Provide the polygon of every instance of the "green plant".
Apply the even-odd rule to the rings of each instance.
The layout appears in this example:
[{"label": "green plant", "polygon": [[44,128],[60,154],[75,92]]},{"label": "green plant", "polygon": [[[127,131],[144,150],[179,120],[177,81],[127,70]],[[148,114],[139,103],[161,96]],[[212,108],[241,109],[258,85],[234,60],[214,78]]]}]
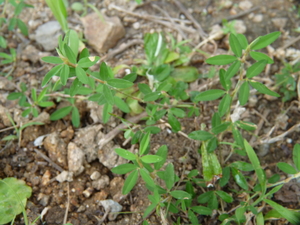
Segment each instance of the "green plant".
[{"label": "green plant", "polygon": [[32,191],[30,187],[26,185],[24,181],[22,180],[18,180],[15,178],[7,178],[3,179],[0,179],[0,216],[1,214],[0,220],[0,224],[5,224],[11,222],[11,224],[13,224],[15,217],[23,211],[24,221],[26,225],[29,224],[25,208],[27,200],[31,195]]},{"label": "green plant", "polygon": [[[266,177],[255,152],[250,145],[243,137],[244,132],[250,132],[256,129],[256,125],[250,122],[240,120],[240,115],[249,98],[251,89],[263,94],[279,97],[281,96],[255,79],[264,69],[267,64],[272,64],[273,60],[266,55],[258,51],[272,43],[280,36],[280,32],[275,32],[259,37],[249,44],[244,35],[230,33],[229,42],[233,55],[219,55],[207,59],[206,63],[218,66],[228,66],[220,69],[218,74],[220,82],[219,88],[201,92],[197,91],[188,92],[188,83],[200,78],[198,71],[193,67],[188,66],[191,50],[184,42],[178,43],[171,37],[168,43],[161,33],[145,34],[144,43],[146,59],[138,61],[143,65],[131,67],[131,72],[122,78],[115,78],[116,68],[112,69],[103,62],[99,70],[95,71],[89,69],[98,62],[99,57],[91,57],[86,48],[79,52],[79,40],[66,25],[66,14],[63,8],[61,4],[54,15],[60,22],[66,33],[65,38],[59,38],[59,45],[57,49],[58,57],[54,56],[43,57],[43,61],[56,65],[44,76],[42,83],[43,88],[38,95],[36,90],[31,91],[31,97],[34,103],[30,103],[26,94],[26,89],[21,87],[21,92],[9,96],[14,99],[19,98],[19,103],[28,108],[24,115],[31,112],[36,115],[35,107],[40,106],[44,107],[51,103],[48,99],[49,95],[70,101],[71,105],[57,110],[50,116],[53,121],[72,113],[72,122],[75,127],[80,126],[80,117],[75,101],[91,100],[103,106],[103,121],[107,122],[116,107],[125,113],[138,114],[146,110],[145,124],[137,129],[129,124],[125,132],[125,138],[131,138],[131,144],[139,144],[139,152],[135,154],[125,149],[119,148],[115,149],[116,154],[132,162],[124,164],[112,169],[113,173],[123,174],[130,173],[124,182],[123,194],[128,194],[136,184],[140,176],[151,193],[148,197],[151,203],[144,213],[144,219],[154,210],[164,219],[168,219],[171,214],[178,214],[177,224],[182,224],[181,215],[193,224],[199,224],[198,215],[210,216],[215,209],[220,211],[218,219],[224,224],[235,223],[241,224],[246,222],[245,213],[252,212],[257,223],[262,224],[264,219],[268,219],[265,209],[266,203],[276,210],[281,210],[281,206],[270,200],[273,194],[279,190],[281,186],[276,186],[270,190],[270,181]],[[193,170],[186,175],[177,176],[173,163],[165,164],[168,152],[167,146],[161,146],[155,154],[150,154],[150,143],[151,135],[159,133],[161,128],[155,126],[164,118],[171,127],[173,132],[181,132],[180,118],[197,116],[201,113],[199,105],[208,101],[218,101],[218,107],[212,116],[210,126],[201,123],[200,129],[187,134],[189,138],[200,142],[200,149],[194,153],[201,155],[202,163],[202,171]],[[294,223],[299,221],[298,215],[286,208],[280,216]],[[250,162],[236,161],[229,164],[228,160],[233,153],[248,157]],[[253,172],[257,177],[252,188],[248,186],[249,178],[242,171]],[[233,195],[245,193],[247,199],[234,203]],[[222,149],[225,145],[231,149],[231,153],[226,160],[222,156]],[[240,189],[225,191],[229,181],[234,181]],[[216,191],[210,189],[199,195],[195,190],[199,186],[203,188],[217,187]],[[227,213],[224,209],[225,203],[236,206],[232,213]],[[223,142],[224,136],[232,134],[232,142]],[[48,1],[49,5],[55,13],[55,5]],[[237,78],[237,84],[233,86],[232,82],[233,78]],[[184,184],[185,189],[178,189],[180,184]],[[59,77],[55,82],[51,81],[54,76]],[[251,66],[250,58],[256,61]],[[235,103],[235,110],[231,110]],[[136,81],[139,75],[139,84]],[[228,32],[232,31],[230,26]]]},{"label": "green plant", "polygon": [[[1,72],[0,71],[0,75],[3,75],[8,77],[13,71],[16,65],[17,58],[16,57],[16,50],[12,48],[9,49],[9,55],[5,50],[7,47],[7,42],[5,37],[4,34],[5,29],[6,29],[10,32],[15,30],[18,28],[21,32],[23,35],[28,36],[28,30],[26,25],[19,17],[19,16],[24,8],[33,7],[32,5],[26,4],[24,0],[17,1],[13,0],[0,0],[0,7],[2,7],[2,11],[0,15],[0,59],[2,59],[0,62],[0,66],[3,65],[8,64],[12,64],[11,68],[7,73]],[[14,9],[13,13],[9,18],[7,11],[8,7],[13,7]]]},{"label": "green plant", "polygon": [[300,64],[299,62],[293,65],[292,65],[288,63],[285,63],[285,67],[283,68],[279,74],[275,74],[276,84],[279,88],[279,91],[284,95],[282,99],[284,103],[285,102],[288,101],[297,96],[297,82],[299,75],[300,68]]}]

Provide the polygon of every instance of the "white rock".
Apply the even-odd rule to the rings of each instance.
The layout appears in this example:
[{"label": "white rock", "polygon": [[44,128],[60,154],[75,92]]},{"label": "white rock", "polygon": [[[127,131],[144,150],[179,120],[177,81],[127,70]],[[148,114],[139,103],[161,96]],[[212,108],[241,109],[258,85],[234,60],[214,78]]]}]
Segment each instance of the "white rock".
[{"label": "white rock", "polygon": [[50,21],[38,27],[36,31],[36,34],[35,38],[38,43],[41,44],[46,51],[50,51],[55,49],[58,45],[58,36],[62,34],[60,24],[56,21]]},{"label": "white rock", "polygon": [[272,22],[276,28],[277,27],[279,29],[283,29],[285,26],[287,22],[287,18],[274,18],[273,17]]},{"label": "white rock", "polygon": [[54,178],[56,179],[56,180],[61,183],[65,181],[71,182],[72,180],[73,182],[73,172],[64,171],[62,172]]},{"label": "white rock", "polygon": [[101,205],[104,207],[105,211],[109,211],[110,212],[108,217],[110,221],[115,220],[117,218],[118,214],[118,211],[119,213],[122,209],[122,206],[118,203],[110,199],[108,200],[104,200],[100,201]]},{"label": "white rock", "polygon": [[258,14],[253,17],[253,22],[258,23],[262,22],[263,19],[263,15],[262,14]]},{"label": "white rock", "polygon": [[103,175],[101,178],[92,182],[92,187],[96,189],[96,190],[100,190],[104,188],[109,185],[109,177],[107,175]]},{"label": "white rock", "polygon": [[90,178],[93,180],[96,180],[100,178],[101,174],[97,171],[95,171],[91,174]]},{"label": "white rock", "polygon": [[134,29],[138,30],[140,27],[140,23],[138,22],[134,22],[136,23],[132,23],[134,24],[132,25]]},{"label": "white rock", "polygon": [[239,8],[243,10],[249,10],[252,6],[253,4],[249,1],[241,1],[239,4]]},{"label": "white rock", "polygon": [[247,29],[245,24],[244,21],[240,20],[236,20],[234,24],[234,27],[237,33],[243,34],[245,33]]},{"label": "white rock", "polygon": [[84,161],[84,157],[85,157],[84,153],[81,149],[77,147],[75,143],[71,142],[68,145],[68,165],[69,171],[73,172],[75,176],[76,176],[83,172],[84,171],[84,167],[83,165]]}]

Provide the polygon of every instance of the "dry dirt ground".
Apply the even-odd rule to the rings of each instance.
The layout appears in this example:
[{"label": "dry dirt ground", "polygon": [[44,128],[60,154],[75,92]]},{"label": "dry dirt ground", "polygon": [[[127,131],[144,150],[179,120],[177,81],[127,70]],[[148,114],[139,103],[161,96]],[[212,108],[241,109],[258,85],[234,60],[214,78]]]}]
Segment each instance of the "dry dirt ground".
[{"label": "dry dirt ground", "polygon": [[[7,143],[2,140],[0,150],[0,178],[11,177],[22,179],[32,188],[33,193],[27,204],[27,212],[31,222],[44,211],[43,221],[49,225],[62,224],[68,206],[68,221],[75,225],[97,224],[106,212],[103,207],[98,204],[100,200],[113,199],[121,204],[125,213],[120,215],[114,221],[104,220],[103,224],[139,224],[142,220],[142,213],[149,203],[146,196],[149,194],[141,180],[128,196],[122,196],[121,191],[125,176],[114,175],[107,166],[99,162],[99,156],[106,150],[98,148],[99,133],[105,135],[121,122],[117,119],[111,120],[108,124],[94,123],[92,116],[96,109],[85,102],[79,103],[81,118],[81,126],[77,130],[72,126],[69,116],[63,120],[48,122],[42,126],[30,126],[23,131],[20,142]],[[298,1],[278,0],[252,0],[247,2],[252,3],[252,12],[247,8],[243,9],[239,6],[240,0],[222,1],[204,0],[200,1],[190,0],[186,1],[180,0],[184,7],[202,27],[205,33],[209,33],[213,25],[219,23],[223,19],[237,19],[245,23],[239,28],[244,30],[246,36],[250,42],[257,37],[279,29],[283,35],[272,47],[277,48],[284,46],[299,35],[293,30],[300,26],[299,16],[296,9]],[[132,1],[118,0],[114,1],[108,0],[101,1],[93,0],[91,3],[108,16],[116,15],[120,18],[126,30],[126,35],[113,50],[120,48],[120,45],[134,39],[142,39],[145,33],[160,31],[172,33],[177,40],[192,39],[191,44],[195,46],[203,40],[199,31],[195,33],[188,31],[200,29],[172,0],[152,1],[146,1],[138,6]],[[291,101],[284,103],[279,99],[268,98],[260,94],[254,100],[254,104],[247,106],[247,113],[243,116],[248,120],[260,125],[257,135],[261,137],[267,134],[274,125],[276,126],[270,137],[274,137],[288,130],[295,125],[300,123],[300,112],[296,103]],[[38,58],[47,54],[56,55],[55,50],[48,53],[31,38],[25,37],[29,41],[24,47],[24,40],[12,33],[5,33],[10,47],[20,48],[18,62],[11,76],[11,82],[17,85],[21,82],[25,82],[31,87],[39,88],[42,78],[49,70],[49,65],[41,62]],[[151,149],[156,149],[165,143],[169,149],[168,161],[174,163],[178,176],[185,170],[199,169],[200,164],[195,143],[178,134],[172,133],[165,129],[158,135],[154,135],[151,142]],[[66,161],[59,163],[59,168],[48,162],[41,156],[40,152],[47,156],[54,151],[57,156],[66,157],[66,148],[71,141],[84,148],[97,148],[96,156],[84,164],[84,172],[73,178],[73,181],[60,183],[54,179],[60,172],[60,168],[68,170],[68,166]],[[293,144],[299,143],[299,133],[297,129],[288,134],[284,139],[264,147],[258,146],[254,147],[260,157],[261,163],[269,176],[279,172],[275,164],[280,161],[291,162]],[[30,33],[34,33],[38,26],[54,18],[44,2],[36,0],[28,0],[35,8],[26,10],[20,17],[26,22],[32,22],[29,27]],[[142,43],[130,47],[106,60],[110,66],[124,64],[133,65],[135,58],[144,58]],[[294,183],[286,185],[273,199],[286,207],[299,208],[300,185]],[[16,103],[6,100],[6,95],[15,90],[14,86],[9,87],[4,78],[1,78],[0,104],[6,108],[18,125],[25,120],[20,117],[21,110]],[[168,16],[182,20],[182,27],[188,27],[187,31],[180,32],[173,27],[161,25],[159,18]],[[279,72],[283,65],[281,60],[275,58],[276,63],[270,67],[268,72],[262,80],[274,83],[274,74]],[[214,102],[203,105],[204,110],[199,118],[194,118],[200,123],[207,123],[215,107]],[[78,15],[70,10],[69,15],[69,22],[72,27],[79,31],[83,29]],[[203,62],[203,55],[198,55],[191,63],[196,66],[200,73],[207,73],[208,67]],[[196,129],[194,119],[190,120],[181,120],[183,124],[183,132],[188,133]],[[117,145],[122,146],[124,139],[121,132],[106,147],[110,151]],[[204,85],[214,83],[209,79],[200,79],[191,84],[191,88],[201,90]],[[15,132],[0,120],[0,139]],[[228,50],[227,38],[223,38],[217,41],[217,51]],[[33,140],[42,135],[49,135],[40,148],[33,146]],[[153,214],[149,218],[149,224],[161,224],[160,219]],[[202,224],[219,224],[216,219],[203,218]],[[202,46],[202,50],[211,52],[215,46],[210,43]],[[296,42],[288,47],[299,49],[300,42]],[[23,224],[21,215],[14,224]],[[111,7],[112,3],[125,11]],[[44,113],[51,113],[55,109],[47,109]],[[123,147],[128,149],[132,147],[128,144]],[[179,160],[184,156],[188,159],[183,161]],[[134,14],[143,15],[142,19]],[[112,159],[105,159],[107,164]],[[149,16],[157,16],[152,20]],[[36,224],[44,224],[39,220]],[[91,49],[92,54],[98,54]]]}]

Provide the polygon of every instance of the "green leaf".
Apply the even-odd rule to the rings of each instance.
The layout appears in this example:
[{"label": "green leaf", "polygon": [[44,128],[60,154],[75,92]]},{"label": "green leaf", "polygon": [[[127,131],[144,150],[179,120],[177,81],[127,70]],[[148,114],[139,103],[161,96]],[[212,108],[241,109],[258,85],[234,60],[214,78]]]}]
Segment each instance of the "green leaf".
[{"label": "green leaf", "polygon": [[244,140],[241,134],[238,129],[234,126],[232,129],[232,134],[233,132],[234,139],[237,144],[238,145],[242,148],[244,148],[244,143],[243,139]]},{"label": "green leaf", "polygon": [[127,163],[126,164],[122,164],[118,166],[111,169],[112,172],[116,174],[125,174],[130,172],[138,168],[135,164],[131,164]]},{"label": "green leaf", "polygon": [[285,173],[290,174],[296,174],[297,172],[297,170],[292,166],[284,162],[279,162],[278,164],[277,162],[277,167],[282,171]]},{"label": "green leaf", "polygon": [[245,105],[247,102],[249,98],[250,92],[250,90],[248,82],[244,82],[241,86],[239,90],[239,94],[238,98],[241,106]]},{"label": "green leaf", "polygon": [[[78,66],[84,68],[88,68],[94,65],[98,62],[99,58],[98,56],[94,57],[87,57],[81,58],[78,62]],[[90,60],[92,59],[93,61]]]},{"label": "green leaf", "polygon": [[157,100],[159,98],[160,98],[161,93],[157,91],[156,92],[152,92],[145,95],[143,99],[145,102],[149,102]]},{"label": "green leaf", "polygon": [[128,106],[122,99],[116,96],[114,96],[114,102],[115,104],[119,109],[125,113],[129,113],[130,112],[130,108]]},{"label": "green leaf", "polygon": [[227,91],[229,91],[231,87],[231,80],[226,78],[226,71],[224,69],[220,69],[219,72],[219,76],[220,82],[223,88]]},{"label": "green leaf", "polygon": [[277,211],[282,217],[286,219],[292,224],[300,224],[300,216],[299,212],[292,211],[284,207],[273,201],[268,199],[264,199],[263,201],[264,201]]},{"label": "green leaf", "polygon": [[159,170],[164,164],[167,158],[168,153],[168,149],[166,145],[161,145],[163,146],[160,146],[156,153],[156,155],[161,157],[163,159],[159,162],[154,163],[154,166],[155,170]]},{"label": "green leaf", "polygon": [[137,182],[138,178],[138,170],[134,170],[133,172],[129,174],[129,175],[126,179],[124,183],[123,189],[122,190],[122,194],[125,195],[129,193],[133,188]]},{"label": "green leaf", "polygon": [[107,83],[111,86],[115,88],[128,88],[134,85],[133,84],[133,83],[127,80],[121,79],[112,78],[112,79],[107,80]]},{"label": "green leaf", "polygon": [[151,177],[148,171],[144,168],[143,168],[139,170],[141,176],[144,181],[145,181],[146,185],[150,186],[151,187],[155,187],[155,183],[153,179]]},{"label": "green leaf", "polygon": [[218,107],[218,111],[221,118],[223,116],[227,113],[230,108],[231,98],[230,94],[225,94],[221,101],[220,102]]},{"label": "green leaf", "polygon": [[204,141],[212,138],[213,136],[212,134],[206,131],[198,130],[199,131],[194,131],[189,134],[188,137],[194,140]]},{"label": "green leaf", "polygon": [[216,191],[216,194],[219,195],[220,198],[226,202],[229,203],[233,202],[233,198],[227,193],[223,191]]},{"label": "green leaf", "polygon": [[242,161],[236,161],[230,164],[231,167],[234,167],[239,170],[246,171],[253,171],[254,169],[252,164]]},{"label": "green leaf", "polygon": [[103,87],[103,93],[106,100],[109,104],[114,105],[114,97],[111,90],[105,85]]},{"label": "green leaf", "polygon": [[80,123],[80,115],[78,110],[77,107],[73,107],[72,112],[72,123],[74,127],[79,127]]},{"label": "green leaf", "polygon": [[252,164],[258,178],[259,184],[261,185],[263,193],[265,193],[266,187],[266,179],[265,174],[262,168],[261,167],[260,162],[255,152],[251,146],[247,141],[248,140],[244,140],[244,143],[245,149],[251,163]]},{"label": "green leaf", "polygon": [[61,0],[58,1],[46,0],[47,5],[48,5],[56,19],[60,24],[64,32],[66,32],[68,29],[68,24],[66,19],[67,15],[67,12],[63,1]]},{"label": "green leaf", "polygon": [[174,117],[170,112],[168,115],[168,123],[171,125],[172,129],[173,132],[177,132],[181,130],[181,125],[179,121],[178,121],[176,117]]},{"label": "green leaf", "polygon": [[253,59],[257,61],[266,60],[268,64],[271,64],[275,62],[269,57],[269,56],[265,54],[260,52],[250,51],[250,55]]},{"label": "green leaf", "polygon": [[240,207],[236,209],[235,212],[235,216],[238,223],[239,224],[244,223],[246,221],[245,212],[245,210],[246,212],[245,207]]},{"label": "green leaf", "polygon": [[175,182],[175,176],[174,165],[171,163],[169,163],[166,167],[164,175],[164,179],[167,189],[169,190],[174,186]]},{"label": "green leaf", "polygon": [[235,181],[239,186],[245,190],[248,190],[248,184],[245,178],[241,172],[236,169],[232,167],[231,169],[233,177]]},{"label": "green leaf", "polygon": [[75,57],[75,63],[76,61],[76,57],[78,56],[79,46],[79,41],[80,43],[78,35],[76,31],[72,29],[69,29],[66,33],[64,40],[68,45],[72,51]]},{"label": "green leaf", "polygon": [[210,89],[212,90],[208,90],[200,93],[196,96],[195,95],[194,101],[198,102],[199,101],[210,101],[215,100],[219,98],[224,95],[225,91],[224,90],[214,89]]},{"label": "green leaf", "polygon": [[238,59],[234,56],[228,55],[219,55],[217,56],[216,56],[206,59],[206,63],[213,65],[226,65],[231,63],[237,60]]},{"label": "green leaf", "polygon": [[250,81],[251,86],[257,90],[259,92],[263,94],[265,94],[276,97],[280,97],[281,96],[277,93],[273,91],[272,91],[265,86],[264,84],[254,81]]},{"label": "green leaf", "polygon": [[229,37],[229,42],[231,49],[236,56],[241,57],[242,55],[242,48],[239,42],[239,41],[236,36],[232,33],[231,33]]},{"label": "green leaf", "polygon": [[110,117],[110,113],[114,112],[113,111],[113,106],[110,104],[106,103],[105,105],[104,103],[103,111],[103,115],[102,117],[103,123],[107,123]]},{"label": "green leaf", "polygon": [[64,44],[64,47],[63,45],[65,53],[65,57],[67,57],[67,58],[72,64],[76,64],[76,57],[71,48],[66,44]]},{"label": "green leaf", "polygon": [[296,144],[293,149],[293,161],[298,171],[300,171],[300,145],[298,144]]},{"label": "green leaf", "polygon": [[81,83],[85,84],[89,84],[89,79],[87,75],[85,70],[82,68],[78,66],[76,66],[75,70],[76,76],[79,80]]},{"label": "green leaf", "polygon": [[0,220],[0,224],[6,224],[12,221],[19,214],[23,211],[25,211],[27,200],[31,195],[32,193],[32,189],[28,186],[26,184],[23,180],[17,180],[16,178],[10,177],[9,178],[5,178],[1,180],[0,181],[0,216],[1,214]]},{"label": "green leaf", "polygon": [[252,131],[257,129],[257,125],[253,123],[245,121],[239,121],[241,120],[235,122],[235,124],[240,128],[248,131]]},{"label": "green leaf", "polygon": [[66,106],[68,107],[64,107],[57,110],[53,113],[51,114],[50,119],[53,120],[58,120],[64,117],[70,113],[73,107],[71,106]]},{"label": "green leaf", "polygon": [[230,178],[230,168],[228,167],[224,167],[222,170],[222,177],[219,181],[219,185],[222,187],[224,187],[228,182]]},{"label": "green leaf", "polygon": [[170,192],[171,196],[175,198],[176,199],[191,199],[191,195],[188,193],[184,191],[179,190],[175,190]]},{"label": "green leaf", "polygon": [[177,108],[171,108],[170,111],[171,113],[180,118],[186,117],[185,116],[186,114],[184,110]]},{"label": "green leaf", "polygon": [[142,157],[141,156],[141,160],[145,163],[156,163],[162,161],[162,157],[155,155],[146,155]]},{"label": "green leaf", "polygon": [[[0,47],[4,49],[7,47],[7,43],[4,37],[2,36],[0,36]],[[1,28],[1,24],[0,26]]]},{"label": "green leaf", "polygon": [[152,91],[149,86],[149,85],[143,83],[139,83],[138,86],[139,90],[145,95],[150,94],[148,93],[152,93]]},{"label": "green leaf", "polygon": [[212,209],[209,208],[204,206],[192,206],[191,209],[192,210],[197,213],[201,215],[205,215],[210,216],[212,213]]},{"label": "green leaf", "polygon": [[218,135],[218,134],[223,132],[227,130],[227,128],[232,124],[229,122],[224,122],[212,128],[211,131],[213,133],[216,135]]},{"label": "green leaf", "polygon": [[245,50],[247,48],[248,44],[247,38],[242,34],[236,34],[236,36],[243,50],[244,49]]},{"label": "green leaf", "polygon": [[136,160],[136,158],[137,156],[129,151],[121,148],[116,148],[114,149],[117,154],[123,158],[127,159],[128,160]]},{"label": "green leaf", "polygon": [[232,78],[239,70],[241,66],[241,62],[238,60],[234,62],[227,70],[225,76],[226,80],[228,80]]},{"label": "green leaf", "polygon": [[67,83],[67,81],[69,77],[70,69],[68,65],[64,64],[61,69],[60,72],[60,77],[62,85],[66,85]]},{"label": "green leaf", "polygon": [[140,143],[139,151],[139,155],[143,155],[146,151],[149,146],[150,140],[150,132],[147,132],[143,137]]},{"label": "green leaf", "polygon": [[252,42],[254,44],[250,44],[252,50],[256,50],[261,49],[265,47],[266,47],[272,43],[280,36],[281,32],[277,31],[278,32],[273,32],[269,34],[262,36],[261,36],[257,39]]},{"label": "green leaf", "polygon": [[109,73],[108,67],[105,62],[102,62],[100,66],[100,71],[99,75],[101,80],[106,81],[110,78]]},{"label": "green leaf", "polygon": [[28,30],[26,25],[21,19],[17,18],[17,25],[23,35],[28,36]]},{"label": "green leaf", "polygon": [[45,86],[53,76],[58,75],[63,65],[58,65],[54,67],[44,76],[42,83],[42,87],[46,87]]},{"label": "green leaf", "polygon": [[246,76],[248,78],[253,78],[255,76],[259,75],[264,69],[267,64],[267,61],[266,60],[262,60],[260,61],[259,61],[255,63],[247,69]]}]

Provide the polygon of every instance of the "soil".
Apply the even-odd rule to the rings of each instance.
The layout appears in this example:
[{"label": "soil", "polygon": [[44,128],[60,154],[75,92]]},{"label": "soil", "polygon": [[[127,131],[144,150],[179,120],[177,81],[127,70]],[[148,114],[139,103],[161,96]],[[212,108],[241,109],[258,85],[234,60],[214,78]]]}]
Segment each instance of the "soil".
[{"label": "soil", "polygon": [[[119,176],[111,172],[109,158],[107,164],[99,162],[99,156],[105,151],[113,151],[113,147],[120,146],[127,149],[136,149],[138,146],[122,145],[125,140],[121,132],[102,149],[95,153],[88,148],[98,148],[98,140],[121,123],[118,119],[111,119],[108,124],[94,123],[92,117],[97,108],[91,107],[85,102],[78,102],[81,118],[81,127],[73,128],[70,116],[58,121],[50,121],[44,118],[45,125],[29,127],[23,130],[20,140],[12,142],[1,141],[0,160],[0,178],[13,177],[24,180],[32,189],[33,192],[27,203],[26,211],[31,222],[43,212],[42,221],[38,220],[37,224],[62,224],[67,210],[67,221],[75,225],[97,224],[105,214],[104,208],[98,202],[111,198],[123,206],[122,213],[113,220],[105,219],[102,224],[141,224],[143,211],[149,205],[148,192],[141,179],[128,196],[122,196],[121,191],[125,176]],[[296,9],[298,2],[285,0],[249,0],[254,11],[238,17],[238,14],[245,11],[239,5],[240,1],[215,1],[211,0],[195,1],[190,0],[186,1],[180,0],[183,6],[202,27],[205,33],[209,33],[213,25],[225,19],[234,18],[244,22],[245,34],[249,42],[261,35],[280,30],[283,35],[272,45],[276,50],[300,35],[295,31],[300,25],[299,16]],[[277,162],[292,163],[292,149],[295,144],[299,142],[299,128],[290,133],[281,140],[267,145],[261,145],[257,142],[267,136],[271,129],[275,128],[269,137],[278,136],[300,122],[300,113],[296,99],[284,103],[279,99],[258,95],[253,97],[255,103],[246,105],[247,111],[243,115],[244,120],[262,124],[257,133],[258,139],[254,139],[252,143],[260,158],[261,163],[268,177],[276,173],[280,174],[282,179],[288,178],[275,167]],[[120,0],[116,1],[107,0],[103,1],[89,1],[108,16],[118,16],[125,27],[126,34],[112,50],[118,49],[121,44],[133,39],[142,39],[146,32],[159,32],[172,33],[177,40],[191,39],[190,45],[195,46],[203,40],[199,32],[194,33],[184,32],[185,37],[171,27],[164,26],[156,21],[139,18],[129,13],[166,17],[165,12],[171,17],[180,19],[187,22],[182,24],[190,29],[197,30],[195,26],[178,7],[173,1],[146,1],[139,6],[133,1]],[[41,62],[40,57],[47,55],[56,55],[55,51],[47,52],[30,37],[24,37],[8,31],[4,34],[10,47],[18,48],[18,61],[11,75],[12,80],[7,83],[6,79],[1,77],[0,101],[2,106],[8,111],[18,126],[32,119],[20,117],[22,112],[16,101],[9,101],[5,98],[22,82],[27,83],[29,91],[32,87],[39,89],[43,77],[52,66]],[[159,134],[153,136],[151,140],[151,152],[163,145],[167,145],[169,150],[168,161],[174,164],[177,175],[181,176],[185,171],[202,168],[197,151],[199,145],[178,133],[173,133],[165,126]],[[69,182],[59,182],[54,178],[64,170],[68,170],[67,156],[70,142],[86,149],[83,172],[76,176]],[[20,18],[29,25],[29,33],[33,34],[39,25],[54,19],[44,1],[28,0],[34,7],[23,11]],[[299,209],[300,184],[293,181],[285,185],[272,199],[287,207]],[[135,63],[133,59],[145,58],[142,45],[137,43],[105,61],[112,67],[123,64],[131,65]],[[203,111],[198,118],[182,119],[182,132],[188,134],[198,128],[201,122],[209,126],[210,118],[218,103],[208,103],[203,105]],[[274,55],[275,63],[261,79],[274,86],[274,74],[278,73],[283,66],[282,61],[289,61],[285,56],[278,58]],[[207,73],[209,67],[203,63],[203,55],[195,55],[191,63],[203,74]],[[216,85],[213,79],[207,78],[198,80],[190,85],[190,90],[201,90],[208,84]],[[79,31],[84,30],[77,14],[69,9],[69,25]],[[6,121],[0,121],[0,139],[15,132]],[[217,46],[216,52],[228,52],[228,36],[214,42]],[[41,156],[41,153],[51,158],[47,149],[55,152],[55,157],[62,158],[57,167]],[[149,224],[163,224],[160,217],[153,213],[148,218]],[[201,224],[221,224],[216,218],[202,217]],[[42,135],[48,135],[40,147],[34,146],[33,142]],[[212,54],[215,46],[209,43],[200,48]],[[18,216],[14,224],[24,224],[22,216]],[[126,10],[125,12],[111,8],[111,3]],[[288,48],[299,49],[300,43],[296,42]],[[248,160],[239,156],[233,156],[230,160]],[[52,113],[55,109],[47,108],[40,112]],[[288,224],[284,221],[274,221],[269,224]],[[98,55],[89,45],[92,55]],[[0,66],[1,71],[7,71],[6,66]],[[229,211],[235,205],[229,205],[225,210]],[[56,108],[61,107],[63,103],[57,102]],[[224,137],[224,141],[230,141],[231,137]],[[250,140],[251,136],[245,134],[246,139]],[[228,155],[228,151],[224,148],[224,155]],[[202,190],[198,189],[196,194],[201,194]],[[177,218],[170,218],[169,225],[173,220]],[[277,24],[275,19],[282,21]],[[271,50],[267,53],[271,55]]]}]

